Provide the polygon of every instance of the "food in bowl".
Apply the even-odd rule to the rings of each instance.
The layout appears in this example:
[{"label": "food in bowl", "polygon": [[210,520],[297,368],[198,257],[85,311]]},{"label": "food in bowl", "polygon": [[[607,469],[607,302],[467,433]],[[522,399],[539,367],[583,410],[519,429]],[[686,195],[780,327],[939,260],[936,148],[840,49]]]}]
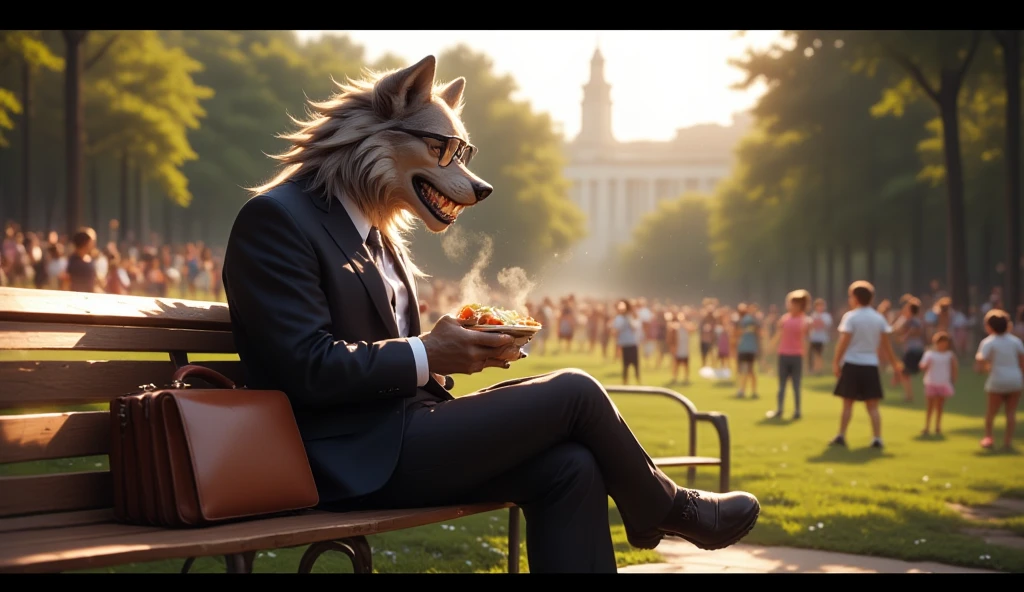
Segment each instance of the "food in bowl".
[{"label": "food in bowl", "polygon": [[516,311],[474,303],[463,306],[456,317],[462,321],[473,321],[473,325],[482,326],[534,328],[540,328],[542,324],[531,317],[521,314]]}]

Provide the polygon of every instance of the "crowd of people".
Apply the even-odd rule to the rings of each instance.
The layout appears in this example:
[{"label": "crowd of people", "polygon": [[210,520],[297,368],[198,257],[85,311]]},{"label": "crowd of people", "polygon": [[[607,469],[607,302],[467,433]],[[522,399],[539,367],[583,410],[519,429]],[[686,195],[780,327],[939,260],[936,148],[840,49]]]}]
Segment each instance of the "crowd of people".
[{"label": "crowd of people", "polygon": [[173,245],[159,243],[154,235],[146,246],[133,241],[117,239],[117,222],[111,223],[111,240],[102,248],[98,245],[96,230],[86,227],[69,236],[52,231],[48,232],[23,231],[17,223],[6,224],[0,250],[0,286],[69,290],[87,292],[209,299],[220,300],[222,292],[220,267],[223,256],[201,242]]},{"label": "crowd of people", "polygon": [[[641,369],[658,370],[669,365],[673,384],[690,385],[692,367],[699,361],[698,375],[713,381],[735,380],[738,398],[759,399],[758,380],[774,366],[777,382],[775,405],[765,413],[771,419],[783,419],[787,390],[792,392],[792,421],[801,418],[801,384],[805,369],[814,376],[825,372],[828,344],[836,343],[832,370],[837,379],[835,394],[843,399],[839,431],[831,444],[844,446],[855,402],[864,402],[875,434],[871,446],[882,447],[879,402],[883,395],[882,379],[902,389],[905,400],[914,401],[919,382],[926,402],[925,435],[940,434],[944,401],[953,396],[962,361],[973,352],[975,369],[988,372],[984,448],[993,447],[993,419],[1004,408],[1006,417],[1005,447],[1011,447],[1017,406],[1024,383],[1024,306],[1011,316],[1005,309],[1000,288],[995,288],[981,308],[956,309],[935,280],[929,293],[919,297],[905,293],[896,304],[886,298],[875,304],[874,288],[865,281],[851,285],[847,302],[834,306],[802,289],[787,294],[782,311],[776,304],[741,303],[731,306],[707,297],[697,306],[664,300],[579,298],[572,294],[559,298],[546,297],[530,302],[513,301],[500,289],[486,296],[491,303],[523,311],[545,326],[528,345],[530,355],[586,353],[621,362],[623,384],[642,383]],[[154,236],[148,245],[116,240],[117,222],[111,222],[111,241],[99,249],[95,230],[84,227],[71,236],[22,231],[16,223],[7,223],[0,249],[0,286],[221,300],[220,255],[202,242],[159,246]],[[419,285],[420,314],[425,328],[464,304],[460,283],[429,278]]]},{"label": "crowd of people", "polygon": [[[531,355],[558,355],[564,353],[590,353],[621,362],[623,384],[642,383],[641,368],[656,370],[671,365],[672,384],[690,385],[691,366],[699,360],[701,376],[714,381],[735,380],[738,398],[758,399],[758,377],[775,368],[777,383],[775,406],[766,412],[768,419],[783,419],[787,392],[792,392],[792,421],[801,419],[801,383],[805,368],[812,375],[824,374],[832,352],[831,369],[837,381],[834,393],[843,400],[838,433],[830,444],[846,447],[846,435],[856,403],[864,403],[872,425],[872,447],[883,448],[879,403],[884,395],[883,380],[890,380],[910,403],[920,391],[927,405],[923,435],[940,435],[944,401],[953,396],[963,358],[971,358],[977,371],[988,372],[985,435],[980,444],[987,449],[993,447],[993,423],[1000,409],[1006,412],[1005,448],[1011,447],[1015,426],[1015,415],[1024,381],[1024,308],[1018,308],[1013,318],[1003,307],[1001,288],[995,288],[980,309],[968,308],[966,313],[953,308],[950,299],[933,280],[930,293],[919,297],[906,293],[895,303],[887,299],[876,302],[874,286],[858,281],[849,287],[847,301],[832,309],[822,298],[813,299],[808,290],[795,290],[786,296],[783,310],[771,303],[765,310],[753,302],[730,306],[708,297],[698,306],[641,298],[612,301],[568,295],[557,300],[547,297],[534,302],[510,303],[497,290],[489,296],[494,303],[522,309],[545,327],[528,346]],[[433,281],[421,295],[425,327],[461,304],[459,283]]]}]

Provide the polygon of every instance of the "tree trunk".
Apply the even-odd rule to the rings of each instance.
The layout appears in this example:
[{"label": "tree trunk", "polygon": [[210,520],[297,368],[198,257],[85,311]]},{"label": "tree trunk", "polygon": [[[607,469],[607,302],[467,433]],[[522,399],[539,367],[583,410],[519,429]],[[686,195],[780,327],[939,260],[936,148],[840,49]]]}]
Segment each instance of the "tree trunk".
[{"label": "tree trunk", "polygon": [[[992,292],[994,270],[996,266],[993,260],[993,252],[991,238],[994,235],[991,220],[987,215],[981,229],[981,262],[980,266],[981,270],[980,275],[976,281],[979,291],[979,295],[986,296]],[[1003,301],[1008,305],[1010,301]]]},{"label": "tree trunk", "polygon": [[825,293],[829,310],[838,310],[835,306],[835,252],[834,248],[830,246],[826,252],[826,280]]},{"label": "tree trunk", "polygon": [[964,184],[959,130],[958,99],[960,85],[954,80],[949,79],[957,73],[944,69],[941,74],[942,82],[940,89],[940,106],[943,128],[944,156],[948,194],[947,205],[947,274],[948,288],[954,307],[964,310],[969,306],[968,297],[967,256],[965,224]]},{"label": "tree trunk", "polygon": [[[877,271],[877,245],[875,227],[869,226],[866,233],[866,242],[865,246],[866,254],[866,271],[867,281],[877,284],[878,280]],[[880,288],[876,284],[876,289]]]},{"label": "tree trunk", "polygon": [[145,237],[143,231],[143,216],[144,208],[142,207],[144,198],[144,183],[142,167],[137,164],[134,170],[135,175],[134,179],[135,191],[135,221],[134,228],[136,245],[141,249],[145,246]]},{"label": "tree trunk", "polygon": [[842,260],[842,269],[841,273],[843,284],[847,286],[853,282],[853,251],[851,243],[848,242],[843,245]]},{"label": "tree trunk", "polygon": [[120,206],[118,226],[118,235],[117,240],[120,248],[120,243],[126,240],[128,234],[129,216],[129,186],[130,166],[129,155],[127,149],[122,150],[120,168]]},{"label": "tree trunk", "polygon": [[1021,30],[1004,31],[1001,38],[1003,53],[1005,85],[1007,94],[1006,113],[1006,161],[1007,165],[1006,200],[1007,241],[1004,302],[1009,310],[1014,311],[1021,302],[1020,286],[1021,270],[1020,206],[1021,192],[1021,48]]},{"label": "tree trunk", "polygon": [[917,296],[924,294],[926,288],[925,261],[924,215],[925,195],[921,189],[914,196],[915,203],[913,210],[917,214],[910,216],[910,275],[911,285],[909,291]]},{"label": "tree trunk", "polygon": [[65,64],[65,119],[66,163],[67,170],[66,183],[67,196],[65,224],[70,237],[81,226],[83,198],[84,114],[84,104],[82,90],[82,78],[84,67],[82,52],[84,41],[88,34],[88,30],[62,30],[66,45]]},{"label": "tree trunk", "polygon": [[33,105],[34,100],[33,93],[33,69],[31,64],[26,60],[23,66],[23,95],[22,142],[23,147],[22,164],[22,209],[21,213],[23,230],[27,231],[32,229],[31,211],[32,195],[32,129]]},{"label": "tree trunk", "polygon": [[904,273],[904,242],[897,238],[891,252],[892,261],[891,276],[891,288],[894,298],[901,297],[906,291]]},{"label": "tree trunk", "polygon": [[99,204],[100,203],[99,194],[100,190],[99,177],[99,157],[93,157],[91,164],[91,175],[90,202],[91,226],[97,233],[101,232]]},{"label": "tree trunk", "polygon": [[818,290],[819,286],[818,275],[818,249],[812,245],[808,250],[809,276],[809,289],[816,298],[820,293]]}]

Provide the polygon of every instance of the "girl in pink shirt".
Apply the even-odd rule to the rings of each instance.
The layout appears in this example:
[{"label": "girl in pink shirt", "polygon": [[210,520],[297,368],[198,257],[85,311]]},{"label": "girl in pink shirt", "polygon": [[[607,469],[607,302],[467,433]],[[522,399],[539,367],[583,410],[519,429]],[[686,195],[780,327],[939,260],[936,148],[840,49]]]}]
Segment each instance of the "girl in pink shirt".
[{"label": "girl in pink shirt", "polygon": [[794,394],[794,420],[801,418],[801,402],[800,391],[803,361],[805,354],[805,344],[811,329],[810,319],[806,314],[811,298],[810,292],[800,289],[788,294],[786,300],[787,312],[778,322],[775,340],[777,344],[778,368],[779,385],[776,410],[770,411],[766,414],[769,419],[782,418],[787,380],[791,381]]}]

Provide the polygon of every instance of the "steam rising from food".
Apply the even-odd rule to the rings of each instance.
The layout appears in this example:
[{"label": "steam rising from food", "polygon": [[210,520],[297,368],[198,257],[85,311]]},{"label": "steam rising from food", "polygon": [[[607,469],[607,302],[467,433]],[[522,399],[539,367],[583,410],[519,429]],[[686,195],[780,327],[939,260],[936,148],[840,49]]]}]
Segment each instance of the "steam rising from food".
[{"label": "steam rising from food", "polygon": [[460,304],[479,303],[499,304],[496,299],[501,300],[500,304],[524,314],[529,293],[536,287],[536,282],[530,279],[525,270],[519,267],[503,268],[496,277],[503,294],[496,294],[484,277],[484,273],[490,263],[493,253],[493,240],[488,236],[481,233],[469,236],[462,229],[455,227],[446,232],[442,242],[442,247],[446,256],[453,261],[458,261],[471,251],[470,244],[477,253],[472,267],[460,282]]}]

